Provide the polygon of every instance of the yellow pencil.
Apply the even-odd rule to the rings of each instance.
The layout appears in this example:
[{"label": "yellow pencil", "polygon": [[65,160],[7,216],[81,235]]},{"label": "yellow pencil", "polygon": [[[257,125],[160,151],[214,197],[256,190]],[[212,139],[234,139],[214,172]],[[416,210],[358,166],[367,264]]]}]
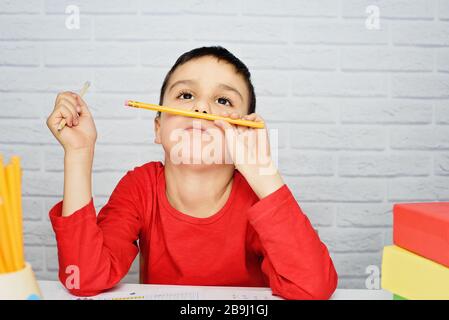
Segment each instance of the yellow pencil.
[{"label": "yellow pencil", "polygon": [[12,247],[12,251],[14,270],[18,270],[22,267],[20,263],[20,259],[19,254],[20,254],[19,241],[19,236],[20,230],[18,230],[18,225],[17,221],[18,217],[18,213],[16,187],[16,183],[13,164],[9,163],[6,167],[6,178],[8,186],[8,192],[9,210],[7,214],[8,225],[11,230],[10,236],[11,236]]},{"label": "yellow pencil", "polygon": [[17,210],[15,220],[16,229],[17,233],[18,261],[19,268],[22,269],[25,265],[24,259],[23,236],[22,210],[21,187],[21,177],[20,158],[17,156],[11,156],[11,164],[13,168],[14,180],[15,181],[14,186],[14,190],[16,206]]},{"label": "yellow pencil", "polygon": [[208,120],[223,120],[236,125],[245,126],[253,128],[264,128],[264,122],[251,121],[247,120],[239,119],[233,119],[212,114],[203,113],[190,111],[153,104],[129,100],[125,100],[125,106],[150,110],[164,112],[172,114],[196,118]]},{"label": "yellow pencil", "polygon": [[[2,202],[0,205],[0,273],[3,273],[8,272],[13,269],[10,265],[10,263],[12,263],[10,256],[11,256],[9,251],[10,249],[8,241],[8,236],[6,233],[6,227],[5,216],[6,212],[4,203]],[[3,197],[2,200],[3,202]]]},{"label": "yellow pencil", "polygon": [[13,234],[12,236],[13,231],[11,223],[10,214],[11,210],[10,207],[9,198],[5,173],[5,170],[2,157],[0,157],[0,196],[3,200],[3,204],[0,208],[0,223],[4,232],[2,232],[2,246],[5,258],[6,271],[10,272],[14,271],[14,253]]},{"label": "yellow pencil", "polygon": [[0,195],[0,273],[4,273],[8,271],[7,264],[7,248],[8,242],[6,232],[6,227],[3,221],[4,211],[5,213],[3,199]]}]

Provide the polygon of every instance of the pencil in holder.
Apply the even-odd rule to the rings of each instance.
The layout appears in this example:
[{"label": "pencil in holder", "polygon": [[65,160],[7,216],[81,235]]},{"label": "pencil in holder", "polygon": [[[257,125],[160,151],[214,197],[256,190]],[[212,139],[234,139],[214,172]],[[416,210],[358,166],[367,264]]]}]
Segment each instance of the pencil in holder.
[{"label": "pencil in holder", "polygon": [[2,155],[0,153],[0,299],[40,299],[42,296],[30,264],[26,262],[24,257],[23,234],[22,211],[21,187],[22,171],[20,165],[20,158],[16,156],[11,157],[11,162],[5,163]]},{"label": "pencil in holder", "polygon": [[42,295],[31,266],[27,261],[25,267],[17,271],[5,273],[0,273],[0,300],[38,300],[43,299]]}]

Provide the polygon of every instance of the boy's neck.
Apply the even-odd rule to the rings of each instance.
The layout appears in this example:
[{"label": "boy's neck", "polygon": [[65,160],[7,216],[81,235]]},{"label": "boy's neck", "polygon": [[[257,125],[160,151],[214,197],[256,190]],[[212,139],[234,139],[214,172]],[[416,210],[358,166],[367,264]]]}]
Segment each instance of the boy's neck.
[{"label": "boy's neck", "polygon": [[191,216],[202,218],[211,216],[220,210],[225,204],[229,197],[232,188],[234,169],[234,165],[174,165],[169,161],[165,161],[164,170],[166,185],[166,195],[168,200],[173,207],[179,211]]}]

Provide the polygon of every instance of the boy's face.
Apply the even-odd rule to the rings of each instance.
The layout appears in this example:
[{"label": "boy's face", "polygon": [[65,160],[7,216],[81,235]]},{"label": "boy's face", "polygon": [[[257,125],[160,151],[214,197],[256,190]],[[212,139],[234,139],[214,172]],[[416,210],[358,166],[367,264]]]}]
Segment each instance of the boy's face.
[{"label": "boy's face", "polygon": [[[220,115],[224,112],[237,112],[242,116],[248,114],[249,104],[249,94],[247,86],[242,76],[236,73],[233,65],[210,56],[205,56],[190,61],[178,67],[172,75],[167,85],[163,101],[163,105],[176,108],[203,113]],[[182,135],[182,143],[185,147],[187,139],[190,152],[186,159],[185,154],[182,161],[198,159],[209,143],[216,138],[215,133],[219,133],[224,141],[224,135],[220,129],[214,125],[213,121],[206,120],[162,113],[160,118],[155,118],[155,143],[162,144],[166,154],[170,155],[173,148],[179,149]],[[224,164],[224,142],[221,147],[222,160]],[[192,148],[195,143],[200,143],[201,147],[196,149]],[[196,128],[200,127],[203,131],[190,128]],[[213,138],[210,133],[214,133]]]}]

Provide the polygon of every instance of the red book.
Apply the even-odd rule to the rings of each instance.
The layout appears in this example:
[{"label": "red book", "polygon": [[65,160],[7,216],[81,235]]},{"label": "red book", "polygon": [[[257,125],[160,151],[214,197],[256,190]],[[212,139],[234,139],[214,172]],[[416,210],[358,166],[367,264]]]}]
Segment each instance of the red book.
[{"label": "red book", "polygon": [[393,208],[394,223],[393,224],[393,232],[394,244],[438,263],[449,267],[449,202],[429,202],[427,203],[411,203],[395,204]]}]

